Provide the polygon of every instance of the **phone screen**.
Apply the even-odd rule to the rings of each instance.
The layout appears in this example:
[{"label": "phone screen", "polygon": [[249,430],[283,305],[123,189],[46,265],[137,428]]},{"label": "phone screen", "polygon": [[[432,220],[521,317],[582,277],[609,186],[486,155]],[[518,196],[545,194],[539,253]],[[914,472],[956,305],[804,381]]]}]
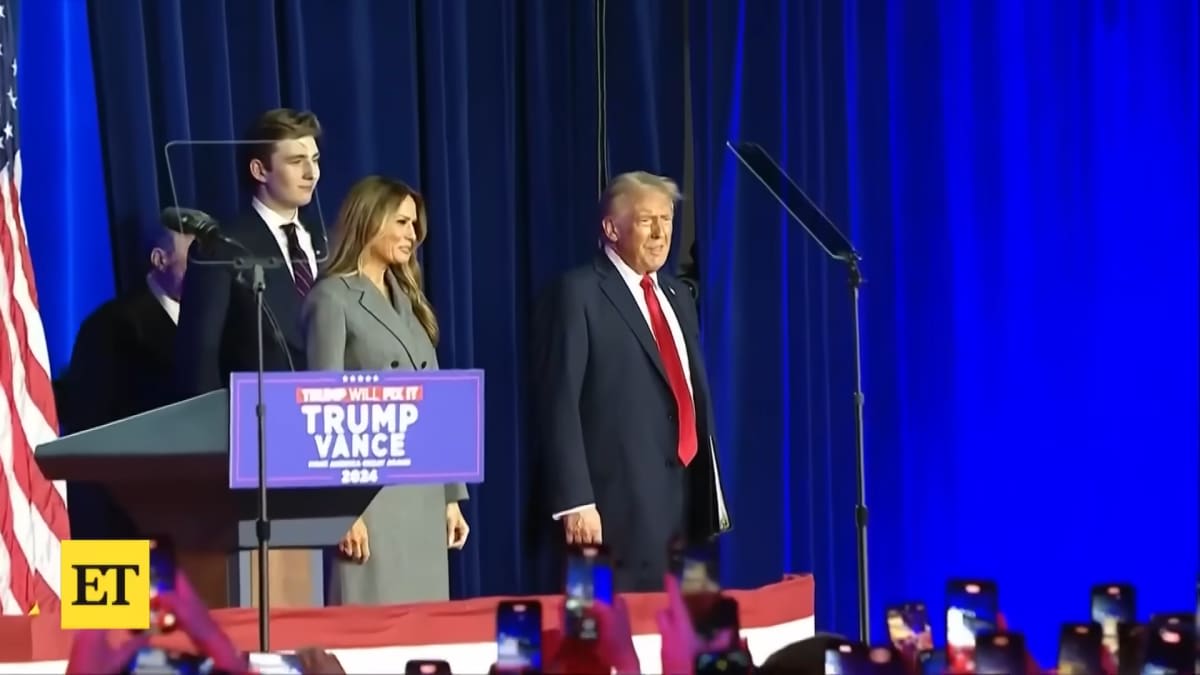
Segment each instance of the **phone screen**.
[{"label": "phone screen", "polygon": [[946,658],[944,650],[937,649],[918,652],[919,671],[921,675],[943,675],[946,671]]},{"label": "phone screen", "polygon": [[973,658],[974,662],[972,672],[985,673],[1023,673],[1026,669],[1026,653],[1024,637],[1019,633],[1001,632],[982,632],[977,635]]},{"label": "phone screen", "polygon": [[925,605],[918,601],[889,607],[886,611],[886,618],[889,640],[896,649],[903,653],[915,654],[920,651],[929,650],[933,648],[931,627]]},{"label": "phone screen", "polygon": [[825,664],[824,671],[825,675],[867,675],[873,672],[873,668],[869,656],[869,651],[863,644],[844,641],[837,641],[840,643],[829,645],[825,650],[824,658]]},{"label": "phone screen", "polygon": [[138,652],[127,668],[125,672],[134,675],[208,675],[215,673],[212,661],[207,657],[175,652],[170,652],[154,648],[147,648]]},{"label": "phone screen", "polygon": [[1194,617],[1190,613],[1153,616],[1148,627],[1145,659],[1142,669],[1142,675],[1180,675],[1193,672],[1195,668],[1196,644]]},{"label": "phone screen", "polygon": [[167,537],[160,536],[150,538],[149,568],[150,584],[150,601],[151,611],[150,624],[151,630],[166,633],[175,629],[176,620],[174,615],[168,612],[163,612],[158,609],[156,599],[160,593],[175,591],[176,563],[173,542]]},{"label": "phone screen", "polygon": [[734,598],[718,595],[707,595],[703,600],[699,597],[690,598],[693,627],[697,636],[710,650],[733,650],[739,647],[740,624],[739,619],[739,606]]},{"label": "phone screen", "polygon": [[710,542],[698,545],[686,545],[678,538],[672,541],[669,553],[669,562],[671,573],[679,580],[680,590],[684,595],[716,593],[720,591],[719,570],[719,552],[715,544]]},{"label": "phone screen", "polygon": [[986,632],[995,632],[997,628],[998,593],[994,582],[982,580],[953,580],[948,583],[946,603],[946,647],[947,669],[953,672],[973,672],[972,659],[977,636]]},{"label": "phone screen", "polygon": [[444,661],[436,660],[411,660],[406,663],[405,670],[405,675],[451,675],[452,672],[448,663]]},{"label": "phone screen", "polygon": [[542,632],[542,608],[540,602],[512,601],[501,601],[497,607],[496,622],[497,670],[501,672],[536,672],[541,670],[542,654],[541,644]]},{"label": "phone screen", "polygon": [[730,651],[708,652],[699,654],[696,659],[695,670],[696,675],[736,675],[740,673],[744,674],[753,672],[753,663],[750,654],[740,649]]},{"label": "phone screen", "polygon": [[1101,627],[1103,644],[1110,654],[1117,658],[1119,648],[1117,626],[1122,623],[1134,623],[1136,619],[1135,594],[1132,585],[1123,583],[1110,583],[1095,585],[1091,592],[1091,619]]},{"label": "phone screen", "polygon": [[259,675],[302,675],[302,669],[298,657],[292,654],[270,653],[253,652],[248,654],[248,661],[251,670]]},{"label": "phone screen", "polygon": [[606,547],[597,545],[572,546],[567,557],[566,582],[564,607],[565,611],[565,627],[567,635],[577,639],[591,640],[596,638],[596,628],[594,618],[590,617],[587,611],[596,600],[610,605],[612,601],[612,574],[610,558]]},{"label": "phone screen", "polygon": [[1102,643],[1103,633],[1099,623],[1068,623],[1063,626],[1060,635],[1057,675],[1084,675],[1101,672],[1101,652],[1104,647]]}]

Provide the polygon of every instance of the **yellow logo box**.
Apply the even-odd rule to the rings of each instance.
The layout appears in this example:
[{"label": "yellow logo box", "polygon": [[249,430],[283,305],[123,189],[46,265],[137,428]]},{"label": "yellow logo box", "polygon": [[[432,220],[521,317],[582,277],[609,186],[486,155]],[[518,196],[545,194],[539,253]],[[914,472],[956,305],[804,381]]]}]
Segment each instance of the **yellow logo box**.
[{"label": "yellow logo box", "polygon": [[62,594],[61,629],[112,629],[145,630],[149,628],[151,587],[150,560],[151,541],[147,540],[63,540],[61,548],[61,586]]}]

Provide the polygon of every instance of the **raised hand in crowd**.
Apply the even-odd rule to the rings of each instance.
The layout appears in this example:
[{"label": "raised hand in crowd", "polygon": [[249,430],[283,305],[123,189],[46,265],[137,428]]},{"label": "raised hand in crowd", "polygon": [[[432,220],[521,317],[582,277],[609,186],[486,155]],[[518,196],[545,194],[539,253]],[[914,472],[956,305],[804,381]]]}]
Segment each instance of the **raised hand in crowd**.
[{"label": "raised hand in crowd", "polygon": [[[177,627],[190,638],[197,649],[211,660],[216,671],[239,675],[250,672],[247,660],[217,624],[182,572],[177,572],[174,591],[161,591],[152,600],[153,609],[174,615]],[[131,633],[127,631],[78,631],[74,637],[67,669],[68,673],[96,675],[125,672],[141,650],[150,646],[152,636],[150,632]]]},{"label": "raised hand in crowd", "polygon": [[630,618],[628,608],[624,598],[618,595],[611,606],[600,602],[593,604],[592,612],[596,622],[598,636],[597,645],[601,662],[610,667],[619,675],[641,673],[641,667],[634,645]]},{"label": "raised hand in crowd", "polygon": [[[629,674],[641,672],[641,667],[633,644],[631,625],[627,605],[620,595],[614,597],[612,606],[597,600],[586,610],[595,621],[597,637],[593,640],[584,640],[562,635],[557,643],[543,645],[548,656],[543,672],[550,674],[589,674],[594,673],[606,675],[610,673]],[[561,600],[555,603],[557,611],[561,614],[565,603]]]},{"label": "raised hand in crowd", "polygon": [[75,633],[71,647],[67,669],[67,675],[91,675],[123,672],[138,652],[149,644],[149,633],[143,633],[131,635],[127,631],[104,630],[80,630]]},{"label": "raised hand in crowd", "polygon": [[215,670],[235,674],[250,672],[247,661],[243,654],[220,628],[183,573],[177,571],[174,591],[161,591],[153,600],[158,610],[172,613],[176,617],[177,626],[190,638],[197,649],[211,659]]},{"label": "raised hand in crowd", "polygon": [[677,579],[673,575],[667,574],[664,581],[667,605],[656,613],[656,621],[661,637],[661,665],[664,673],[690,673],[694,668],[696,657],[705,649],[694,628]]}]

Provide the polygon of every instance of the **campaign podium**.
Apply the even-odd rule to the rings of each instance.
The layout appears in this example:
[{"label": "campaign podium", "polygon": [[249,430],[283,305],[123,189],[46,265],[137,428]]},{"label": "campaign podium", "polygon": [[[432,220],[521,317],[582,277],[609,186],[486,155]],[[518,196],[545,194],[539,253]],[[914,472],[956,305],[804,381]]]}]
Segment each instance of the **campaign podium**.
[{"label": "campaign podium", "polygon": [[[306,596],[311,607],[324,604],[323,550],[335,545],[383,486],[483,481],[483,372],[478,370],[362,373],[267,373],[264,380],[268,502],[272,549],[303,551],[303,565],[295,555],[270,578],[274,598],[277,579],[291,597]],[[210,607],[250,607],[255,597],[252,558],[258,545],[254,524],[258,514],[256,383],[254,373],[234,373],[229,389],[216,391],[39,445],[34,455],[46,478],[103,484],[144,535],[164,534],[173,538],[179,563]]]}]

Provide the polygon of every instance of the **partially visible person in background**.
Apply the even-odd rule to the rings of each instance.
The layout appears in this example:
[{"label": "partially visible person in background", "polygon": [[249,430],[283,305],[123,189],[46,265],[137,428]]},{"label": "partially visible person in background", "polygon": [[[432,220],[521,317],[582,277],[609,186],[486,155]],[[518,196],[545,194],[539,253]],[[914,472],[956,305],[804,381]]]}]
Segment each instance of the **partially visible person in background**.
[{"label": "partially visible person in background", "polygon": [[[193,233],[156,226],[145,234],[145,248],[149,268],[143,285],[105,303],[84,320],[77,335],[68,369],[58,384],[58,410],[63,433],[75,433],[141,413],[170,402],[175,334],[180,310],[179,302]],[[68,484],[68,507],[73,538],[105,538],[132,535],[127,520],[98,485],[74,482]]]},{"label": "partially visible person in background", "polygon": [[195,236],[160,226],[147,233],[145,245],[149,267],[144,284],[133,291],[106,302],[84,320],[77,335],[67,373],[63,380],[63,392],[68,400],[59,402],[61,423],[66,434],[88,429],[152,409],[169,401],[175,335],[180,311],[180,296],[187,265],[187,252]]}]

